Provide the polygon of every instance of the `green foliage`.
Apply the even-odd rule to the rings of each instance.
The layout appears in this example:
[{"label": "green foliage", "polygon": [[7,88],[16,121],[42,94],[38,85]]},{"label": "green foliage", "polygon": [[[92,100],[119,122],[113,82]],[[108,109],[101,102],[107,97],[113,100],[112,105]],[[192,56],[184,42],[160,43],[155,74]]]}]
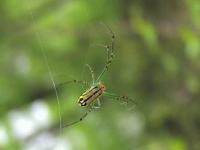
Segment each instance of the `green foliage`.
[{"label": "green foliage", "polygon": [[[55,143],[59,145],[59,141],[64,141],[65,148],[81,150],[128,150],[132,149],[141,150],[200,150],[200,113],[199,109],[200,101],[200,39],[199,35],[200,27],[199,15],[200,11],[200,0],[168,0],[164,1],[152,0],[133,1],[127,0],[76,0],[72,1],[44,0],[2,0],[0,7],[1,16],[0,31],[0,116],[0,149],[16,150],[21,149],[27,149],[31,146],[38,146],[42,149],[42,145],[35,143],[36,139],[43,133],[47,133],[58,139]],[[45,53],[56,84],[75,79],[86,79],[91,80],[90,75],[84,65],[89,63],[94,70],[96,78],[101,71],[106,61],[106,49],[93,45],[104,44],[110,40],[108,32],[99,22],[105,22],[114,32],[116,36],[114,61],[102,80],[106,84],[108,91],[124,94],[136,100],[139,105],[132,111],[113,100],[105,98],[101,100],[102,106],[100,110],[90,113],[84,121],[76,125],[62,130],[62,134],[58,134],[59,126],[58,106],[43,53]],[[77,104],[78,98],[82,91],[82,87],[75,85],[67,85],[58,88],[63,124],[75,120],[85,112]],[[16,134],[13,127],[18,125],[17,120],[12,121],[13,117],[18,117],[18,121],[21,116],[29,118],[29,122],[23,123],[27,127],[34,122],[33,129],[27,136],[21,137],[24,133]],[[38,121],[34,114],[40,117],[40,111],[32,108],[39,105],[47,107],[49,119],[45,125],[41,125],[46,116],[41,116],[42,120]],[[51,137],[47,136],[42,141],[50,141]],[[26,130],[25,126],[20,126],[21,128]]]}]

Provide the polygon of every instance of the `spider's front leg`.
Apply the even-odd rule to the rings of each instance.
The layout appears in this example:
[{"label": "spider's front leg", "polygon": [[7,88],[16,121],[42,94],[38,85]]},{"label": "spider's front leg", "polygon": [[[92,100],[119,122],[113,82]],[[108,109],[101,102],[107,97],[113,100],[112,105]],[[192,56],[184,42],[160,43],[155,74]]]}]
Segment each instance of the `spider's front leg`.
[{"label": "spider's front leg", "polygon": [[115,36],[113,32],[110,28],[110,27],[104,24],[109,31],[111,36],[111,42],[107,45],[103,45],[104,49],[105,47],[107,51],[107,60],[102,72],[101,72],[96,81],[96,82],[100,81],[100,80],[104,74],[108,69],[108,68],[111,64],[114,57],[114,53],[113,48],[114,50],[114,44]]},{"label": "spider's front leg", "polygon": [[92,85],[96,84],[95,83],[95,79],[94,72],[90,65],[88,64],[86,64],[86,68],[87,66],[89,70],[92,78]]},{"label": "spider's front leg", "polygon": [[84,85],[88,87],[89,87],[90,84],[86,81],[81,80],[77,80],[75,79],[73,80],[68,81],[61,83],[57,84],[56,87],[60,87],[70,84],[79,84]]}]

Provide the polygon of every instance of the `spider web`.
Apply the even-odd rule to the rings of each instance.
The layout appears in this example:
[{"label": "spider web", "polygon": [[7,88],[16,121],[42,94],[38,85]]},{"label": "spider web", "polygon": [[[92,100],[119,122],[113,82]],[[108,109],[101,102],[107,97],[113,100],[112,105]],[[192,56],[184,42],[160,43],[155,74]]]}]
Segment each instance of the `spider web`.
[{"label": "spider web", "polygon": [[34,24],[34,28],[33,29],[35,33],[35,37],[36,37],[39,44],[39,48],[41,52],[44,59],[45,64],[47,68],[48,73],[50,81],[51,81],[52,88],[54,89],[55,93],[58,106],[58,110],[59,120],[59,124],[60,136],[62,133],[62,120],[61,111],[60,100],[58,94],[58,93],[55,82],[52,71],[51,72],[51,68],[49,64],[47,56],[45,52],[45,50],[42,39],[41,40],[40,32],[35,28],[37,24],[35,20],[35,16],[33,14],[33,5],[31,0],[27,0],[27,4],[28,10],[30,14],[32,20]]}]

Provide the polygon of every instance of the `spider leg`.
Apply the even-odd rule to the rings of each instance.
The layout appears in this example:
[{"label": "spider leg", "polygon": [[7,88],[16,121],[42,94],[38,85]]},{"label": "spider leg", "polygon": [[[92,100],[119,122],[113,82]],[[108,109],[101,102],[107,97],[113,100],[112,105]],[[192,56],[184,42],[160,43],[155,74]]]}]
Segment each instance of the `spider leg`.
[{"label": "spider leg", "polygon": [[106,48],[108,47],[108,45],[98,44],[93,44],[93,46],[98,46],[106,49],[107,55],[107,62],[109,59],[110,53],[110,49]]},{"label": "spider leg", "polygon": [[97,99],[94,103],[93,102],[91,107],[94,109],[99,109],[101,106],[100,99],[98,97]]},{"label": "spider leg", "polygon": [[73,122],[63,125],[62,128],[68,127],[75,124],[80,122],[84,120],[93,109],[91,106],[90,108],[88,108],[84,114],[77,120]]},{"label": "spider leg", "polygon": [[[77,80],[73,79],[75,80],[71,80],[61,83],[57,84],[56,87],[59,88],[63,88],[61,87],[69,84],[79,84],[89,86],[89,83],[87,81]],[[84,119],[87,115],[89,111],[85,111],[87,112],[82,116],[81,116],[80,120]],[[79,121],[76,121],[69,124],[70,125],[65,125],[63,126],[61,122],[62,129],[63,128],[67,126],[75,124],[75,123]]]},{"label": "spider leg", "polygon": [[91,74],[92,80],[92,85],[96,84],[95,83],[95,79],[94,72],[90,65],[88,64],[85,65],[89,68]]},{"label": "spider leg", "polygon": [[77,80],[74,79],[74,80],[67,81],[62,83],[60,83],[56,86],[61,87],[65,85],[71,84],[71,83],[84,85],[89,86],[89,83],[87,81]]},{"label": "spider leg", "polygon": [[85,113],[77,120],[73,122],[66,124],[63,126],[61,127],[63,128],[73,125],[82,121],[87,117],[90,112],[96,109],[99,109],[101,105],[100,103],[100,99],[98,97],[97,101],[97,105],[94,104],[96,103],[91,104],[87,109]]},{"label": "spider leg", "polygon": [[113,32],[110,28],[110,27],[104,24],[109,31],[111,35],[111,40],[110,44],[104,46],[104,45],[102,46],[106,48],[107,52],[107,60],[102,72],[101,72],[96,81],[98,82],[104,74],[108,69],[108,68],[111,64],[114,57],[114,53],[113,50],[114,46],[114,42],[115,36]]},{"label": "spider leg", "polygon": [[97,102],[98,106],[101,106],[101,103],[99,98],[98,97]]},{"label": "spider leg", "polygon": [[137,104],[134,100],[126,96],[121,96],[113,93],[105,92],[104,91],[103,95],[110,98],[115,99],[122,102],[123,103],[127,105],[130,101],[133,105],[135,107]]}]

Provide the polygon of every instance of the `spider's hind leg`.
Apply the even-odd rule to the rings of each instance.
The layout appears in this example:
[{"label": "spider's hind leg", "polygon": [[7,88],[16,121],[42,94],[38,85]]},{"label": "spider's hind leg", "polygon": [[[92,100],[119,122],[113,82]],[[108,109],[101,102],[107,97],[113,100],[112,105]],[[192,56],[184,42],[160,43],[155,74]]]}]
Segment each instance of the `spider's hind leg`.
[{"label": "spider's hind leg", "polygon": [[130,109],[136,108],[135,107],[137,104],[134,100],[126,96],[122,96],[107,92],[104,92],[103,95],[110,98],[117,100],[122,104],[123,104],[127,105],[131,103],[132,105]]}]

